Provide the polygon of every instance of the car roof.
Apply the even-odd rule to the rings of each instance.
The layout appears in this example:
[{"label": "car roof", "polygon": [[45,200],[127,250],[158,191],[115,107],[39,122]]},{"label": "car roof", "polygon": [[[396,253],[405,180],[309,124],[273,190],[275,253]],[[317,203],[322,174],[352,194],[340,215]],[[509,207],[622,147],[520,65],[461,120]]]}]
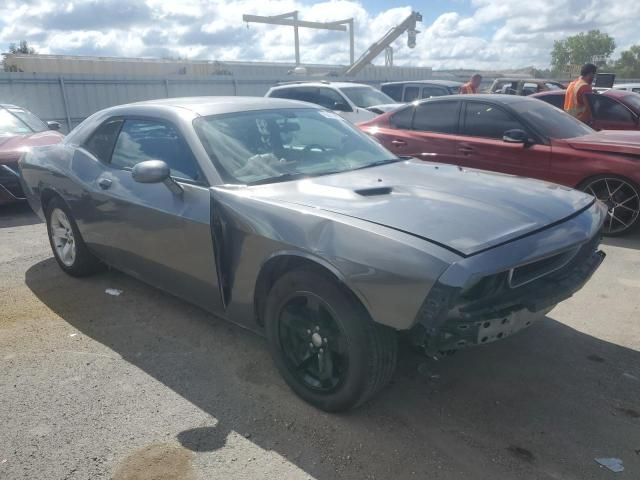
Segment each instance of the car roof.
[{"label": "car roof", "polygon": [[524,101],[534,101],[526,96],[491,94],[457,95],[442,96],[440,97],[433,97],[428,99],[420,100],[419,103],[425,102],[450,101],[454,100],[477,101],[482,101],[506,105],[508,105]]},{"label": "car roof", "polygon": [[360,83],[348,82],[340,82],[318,81],[293,81],[291,82],[284,82],[274,85],[272,89],[304,87],[312,86],[313,87],[333,87],[337,88],[354,87],[368,87],[375,88],[370,85]]},{"label": "car roof", "polygon": [[394,85],[415,84],[431,84],[441,86],[454,87],[462,85],[462,82],[450,80],[412,80],[408,81],[402,81],[386,82],[381,85]]},{"label": "car roof", "polygon": [[494,82],[503,81],[512,81],[510,82],[518,81],[535,83],[548,82],[554,82],[552,83],[562,84],[562,82],[557,80],[552,79],[530,78],[519,78],[501,77],[503,78],[498,78],[494,80]]},{"label": "car roof", "polygon": [[322,108],[309,103],[293,100],[262,97],[218,96],[211,96],[207,97],[187,97],[160,99],[131,103],[119,107],[136,106],[151,106],[164,107],[170,109],[185,109],[201,116],[239,112],[251,110],[283,109],[292,108]]}]

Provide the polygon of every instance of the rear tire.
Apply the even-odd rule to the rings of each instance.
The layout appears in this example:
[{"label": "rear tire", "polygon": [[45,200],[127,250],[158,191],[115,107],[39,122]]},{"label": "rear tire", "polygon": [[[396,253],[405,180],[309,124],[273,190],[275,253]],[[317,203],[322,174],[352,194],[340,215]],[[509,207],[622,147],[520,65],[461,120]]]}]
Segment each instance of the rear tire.
[{"label": "rear tire", "polygon": [[64,201],[55,196],[45,207],[45,215],[49,240],[55,259],[62,270],[69,275],[76,277],[84,277],[104,269],[104,265],[89,251],[84,242],[70,210]]},{"label": "rear tire", "polygon": [[594,196],[603,202],[608,207],[608,214],[603,226],[603,234],[607,236],[620,236],[625,235],[637,229],[640,224],[640,187],[632,181],[626,178],[614,175],[600,175],[586,180],[580,184],[579,189]]},{"label": "rear tire", "polygon": [[302,269],[289,272],[278,279],[268,295],[265,310],[265,325],[270,348],[275,364],[291,389],[304,400],[318,408],[330,412],[344,411],[361,405],[372,397],[389,382],[395,370],[397,354],[397,334],[393,329],[374,323],[357,299],[342,288],[330,277],[311,269]]}]

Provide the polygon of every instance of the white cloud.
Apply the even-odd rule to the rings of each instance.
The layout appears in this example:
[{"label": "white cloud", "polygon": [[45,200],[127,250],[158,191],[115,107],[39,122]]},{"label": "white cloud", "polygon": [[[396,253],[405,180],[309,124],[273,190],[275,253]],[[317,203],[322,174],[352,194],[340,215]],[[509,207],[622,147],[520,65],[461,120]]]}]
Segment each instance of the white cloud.
[{"label": "white cloud", "polygon": [[[301,18],[318,21],[329,21],[353,17],[356,23],[356,56],[410,13],[411,7],[391,8],[374,15],[367,11],[365,1],[331,0],[308,5],[296,0],[257,1],[253,0],[128,0],[124,14],[117,0],[79,0],[73,1],[29,0],[5,0],[0,7],[0,48],[25,38],[42,53],[143,56],[176,56],[228,60],[293,61],[293,33],[291,28],[254,24],[247,28],[242,22],[243,12],[270,16],[299,9]],[[416,49],[408,49],[404,35],[394,43],[396,64],[427,65],[436,68],[503,68],[533,65],[542,67],[549,64],[549,55],[554,41],[582,31],[598,28],[612,35],[621,49],[638,42],[638,20],[640,16],[640,0],[537,0],[533,2],[518,0],[472,0],[468,14],[460,13],[460,2],[451,2],[451,11],[441,14],[431,25],[421,25]],[[348,37],[347,33],[300,29],[302,59],[304,63],[348,64]]]}]

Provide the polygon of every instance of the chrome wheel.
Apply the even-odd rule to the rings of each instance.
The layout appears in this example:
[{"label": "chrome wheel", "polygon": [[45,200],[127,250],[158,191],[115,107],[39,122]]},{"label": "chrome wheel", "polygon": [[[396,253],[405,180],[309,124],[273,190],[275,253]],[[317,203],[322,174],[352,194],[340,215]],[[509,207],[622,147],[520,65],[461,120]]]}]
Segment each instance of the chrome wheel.
[{"label": "chrome wheel", "polygon": [[76,256],[76,245],[72,228],[69,220],[65,212],[58,208],[52,210],[50,217],[50,228],[52,240],[56,254],[62,263],[69,267],[74,264]]},{"label": "chrome wheel", "polygon": [[584,191],[593,195],[607,206],[608,210],[608,215],[603,227],[603,233],[608,234],[619,234],[624,232],[634,226],[638,219],[640,212],[640,195],[636,187],[623,179],[614,177],[601,177],[590,182],[584,187]]}]

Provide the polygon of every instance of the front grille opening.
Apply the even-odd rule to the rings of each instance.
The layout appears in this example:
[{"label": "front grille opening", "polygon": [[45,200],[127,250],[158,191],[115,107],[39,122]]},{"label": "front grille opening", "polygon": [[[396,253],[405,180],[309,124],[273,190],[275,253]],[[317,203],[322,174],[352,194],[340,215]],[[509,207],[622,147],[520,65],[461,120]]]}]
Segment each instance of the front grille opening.
[{"label": "front grille opening", "polygon": [[511,288],[516,288],[533,281],[541,277],[551,273],[561,268],[570,262],[577,252],[578,248],[573,249],[536,261],[512,269],[509,273],[508,281]]}]

